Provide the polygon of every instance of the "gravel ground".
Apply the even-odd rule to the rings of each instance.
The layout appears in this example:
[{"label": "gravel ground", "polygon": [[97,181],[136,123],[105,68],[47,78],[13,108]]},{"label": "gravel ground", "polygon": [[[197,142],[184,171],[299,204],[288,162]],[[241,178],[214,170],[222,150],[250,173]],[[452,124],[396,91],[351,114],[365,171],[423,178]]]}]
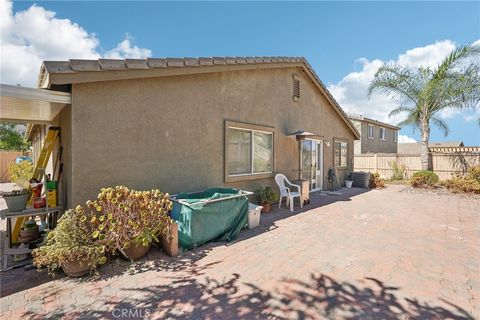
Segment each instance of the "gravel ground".
[{"label": "gravel ground", "polygon": [[415,188],[408,186],[405,187],[405,188],[400,191],[403,192],[414,194],[436,195],[439,196],[450,196],[469,199],[480,199],[480,194],[472,194],[458,193],[454,193],[443,187],[421,188]]}]

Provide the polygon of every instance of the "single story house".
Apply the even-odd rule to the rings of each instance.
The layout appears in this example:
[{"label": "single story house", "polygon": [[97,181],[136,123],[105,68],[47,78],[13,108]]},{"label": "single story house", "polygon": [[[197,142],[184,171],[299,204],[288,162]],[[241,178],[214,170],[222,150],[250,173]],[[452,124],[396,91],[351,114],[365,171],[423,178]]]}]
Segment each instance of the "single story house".
[{"label": "single story house", "polygon": [[212,58],[174,58],[152,59],[45,61],[41,67],[38,85],[42,94],[54,93],[66,99],[43,106],[30,105],[30,114],[21,116],[13,105],[5,107],[2,119],[27,120],[31,123],[28,134],[37,148],[37,154],[48,125],[61,127],[61,138],[65,204],[70,207],[96,197],[99,189],[106,186],[123,185],[140,189],[158,188],[169,193],[200,190],[208,187],[221,186],[238,188],[252,191],[260,186],[274,185],[274,173],[283,173],[293,180],[300,177],[309,180],[311,190],[327,189],[327,171],[332,168],[341,181],[353,166],[353,141],[360,138],[358,132],[305,59],[294,57],[216,57]]},{"label": "single story house", "polygon": [[398,131],[402,128],[386,123],[382,122],[360,115],[349,114],[348,117],[360,134],[360,138],[354,142],[354,154],[380,153],[397,153],[398,143]]}]

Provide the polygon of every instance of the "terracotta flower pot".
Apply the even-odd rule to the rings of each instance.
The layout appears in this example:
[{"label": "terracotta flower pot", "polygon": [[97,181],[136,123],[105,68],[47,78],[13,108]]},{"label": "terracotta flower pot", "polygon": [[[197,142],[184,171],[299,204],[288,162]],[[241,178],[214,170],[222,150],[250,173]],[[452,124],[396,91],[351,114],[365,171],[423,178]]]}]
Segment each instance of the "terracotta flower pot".
[{"label": "terracotta flower pot", "polygon": [[27,242],[32,241],[38,238],[39,237],[39,233],[38,226],[34,227],[36,228],[32,228],[24,229],[20,230],[20,234],[19,241],[22,242]]},{"label": "terracotta flower pot", "polygon": [[271,204],[269,203],[262,203],[261,206],[263,207],[261,211],[261,213],[269,213],[271,210]]},{"label": "terracotta flower pot", "polygon": [[149,251],[151,247],[151,243],[150,243],[146,246],[141,245],[143,244],[136,244],[132,243],[129,248],[125,249],[123,249],[123,251],[122,255],[127,259],[132,260],[136,260],[141,258],[145,256]]},{"label": "terracotta flower pot", "polygon": [[62,269],[67,276],[72,277],[81,277],[89,273],[90,273],[90,267],[86,259],[77,259],[79,260],[75,260],[71,261],[69,260],[62,263]]}]

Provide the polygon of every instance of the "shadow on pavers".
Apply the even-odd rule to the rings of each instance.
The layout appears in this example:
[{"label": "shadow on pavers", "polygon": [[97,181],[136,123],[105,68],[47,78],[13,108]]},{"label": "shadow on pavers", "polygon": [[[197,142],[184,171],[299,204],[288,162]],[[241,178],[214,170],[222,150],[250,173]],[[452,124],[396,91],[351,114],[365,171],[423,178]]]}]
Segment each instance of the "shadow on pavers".
[{"label": "shadow on pavers", "polygon": [[[405,297],[400,292],[401,288],[390,286],[375,278],[364,278],[354,283],[337,280],[325,274],[310,274],[309,280],[283,279],[274,290],[265,290],[251,283],[243,283],[237,273],[222,281],[215,280],[208,275],[207,266],[197,268],[196,275],[204,276],[195,278],[188,276],[173,276],[170,284],[131,289],[121,289],[131,293],[129,297],[116,302],[105,301],[105,310],[77,310],[67,314],[60,312],[52,313],[42,319],[58,319],[64,317],[78,319],[213,319],[316,319],[320,318],[337,319],[475,319],[469,312],[450,302],[441,299],[436,303],[427,303],[416,297]],[[29,319],[40,319],[35,313],[25,313],[24,316]]]},{"label": "shadow on pavers", "polygon": [[[261,215],[261,224],[255,228],[242,230],[239,236],[236,240],[229,242],[216,242],[208,243],[195,249],[182,252],[180,256],[176,257],[169,257],[159,250],[154,248],[150,252],[147,257],[132,263],[123,259],[114,257],[109,263],[99,269],[99,275],[84,277],[76,279],[68,278],[68,280],[81,283],[86,282],[94,282],[99,280],[117,277],[126,273],[134,274],[151,271],[178,271],[191,266],[197,261],[205,257],[210,250],[217,246],[228,246],[278,228],[275,222],[298,215],[310,210],[332,204],[339,201],[351,201],[351,197],[370,191],[369,189],[354,188],[350,189],[342,188],[339,195],[326,195],[322,193],[311,193],[311,203],[300,208],[299,203],[295,202],[295,210],[292,214],[283,202],[281,209],[274,205],[270,213]],[[33,269],[25,271],[22,267],[1,273],[1,298],[20,291],[29,289],[56,279],[66,279],[64,273],[59,271],[54,279],[47,273],[46,269],[37,270]]]}]

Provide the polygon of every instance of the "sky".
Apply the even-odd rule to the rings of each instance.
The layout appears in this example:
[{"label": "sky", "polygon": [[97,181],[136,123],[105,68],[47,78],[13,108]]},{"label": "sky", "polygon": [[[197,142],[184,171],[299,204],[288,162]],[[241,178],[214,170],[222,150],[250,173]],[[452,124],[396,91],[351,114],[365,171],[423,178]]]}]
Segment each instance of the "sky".
[{"label": "sky", "polygon": [[[119,2],[109,1],[67,2],[29,1],[15,2],[0,0],[1,59],[0,64],[1,82],[34,87],[42,60],[65,60],[71,58],[102,58],[190,57],[209,56],[305,56],[345,111],[396,124],[401,119],[388,117],[389,112],[397,105],[391,99],[376,94],[367,99],[367,88],[377,69],[385,62],[395,62],[411,68],[422,66],[435,66],[455,47],[480,40],[480,2],[249,2]],[[466,145],[480,145],[480,107],[467,111],[445,111],[440,115],[450,126],[450,135],[446,137],[432,126],[431,141],[463,140]],[[403,127],[399,136],[400,142],[413,142],[419,139],[419,132],[411,127]]]}]

